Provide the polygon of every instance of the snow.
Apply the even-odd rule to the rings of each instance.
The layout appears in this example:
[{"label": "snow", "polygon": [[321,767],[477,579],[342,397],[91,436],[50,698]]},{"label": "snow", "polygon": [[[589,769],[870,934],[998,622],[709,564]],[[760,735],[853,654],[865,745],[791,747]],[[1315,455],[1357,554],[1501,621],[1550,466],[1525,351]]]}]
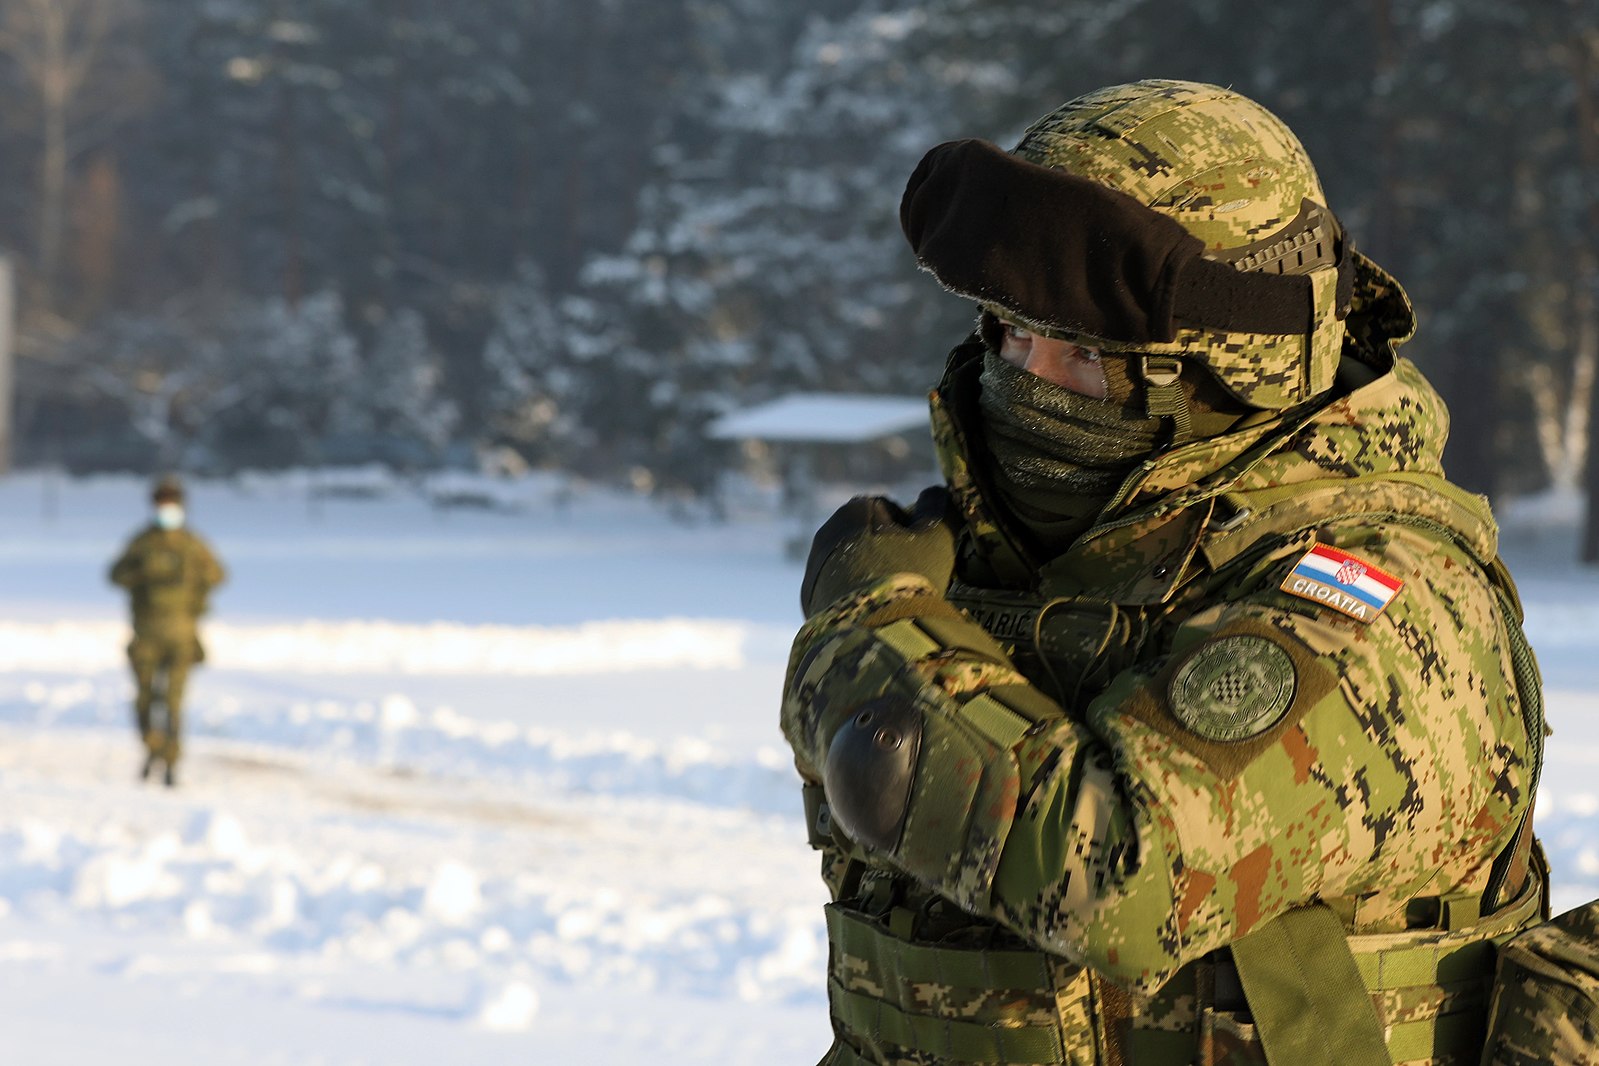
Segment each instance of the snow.
[{"label": "snow", "polygon": [[[369,673],[523,676],[602,673],[667,668],[710,670],[740,666],[749,626],[729,621],[670,618],[657,620],[597,622],[567,627],[442,624],[410,625],[371,620],[242,625],[218,621],[205,628],[209,663],[223,670],[290,671],[324,674]],[[0,670],[31,669],[74,672],[115,669],[123,664],[121,650],[132,636],[125,622],[71,622],[0,623]]]},{"label": "snow", "polygon": [[[0,481],[0,917],[0,995],[8,1005],[7,1058],[32,1063],[333,1063],[807,1063],[826,1050],[822,889],[800,819],[795,776],[775,722],[800,568],[781,551],[786,524],[754,514],[727,525],[674,523],[644,501],[593,491],[523,509],[438,513],[422,485],[355,499],[311,496],[314,479],[298,475],[192,488],[191,516],[231,569],[205,631],[211,660],[193,676],[179,789],[142,784],[128,718],[124,607],[103,570],[141,515],[144,485],[121,478],[73,482],[30,476]],[[1553,726],[1538,822],[1554,866],[1557,909],[1599,895],[1599,572],[1571,567],[1571,528],[1523,507],[1508,547],[1545,677]]]}]

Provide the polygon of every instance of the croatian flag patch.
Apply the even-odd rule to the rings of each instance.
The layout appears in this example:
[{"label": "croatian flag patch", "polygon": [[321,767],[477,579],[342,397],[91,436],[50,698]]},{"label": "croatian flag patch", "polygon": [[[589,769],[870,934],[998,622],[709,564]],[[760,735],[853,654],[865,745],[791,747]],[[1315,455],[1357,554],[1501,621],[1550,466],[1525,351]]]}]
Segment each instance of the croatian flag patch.
[{"label": "croatian flag patch", "polygon": [[1299,561],[1281,585],[1282,591],[1329,607],[1357,620],[1369,623],[1383,612],[1403,587],[1402,581],[1357,557],[1329,545],[1317,543]]}]

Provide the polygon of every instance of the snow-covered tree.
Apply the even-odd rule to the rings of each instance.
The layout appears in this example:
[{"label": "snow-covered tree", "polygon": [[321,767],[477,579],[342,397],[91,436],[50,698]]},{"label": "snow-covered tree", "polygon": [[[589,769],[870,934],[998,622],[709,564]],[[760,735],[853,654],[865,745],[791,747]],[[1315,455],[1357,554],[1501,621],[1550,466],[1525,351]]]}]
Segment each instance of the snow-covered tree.
[{"label": "snow-covered tree", "polygon": [[425,321],[415,310],[403,309],[389,317],[377,328],[371,348],[364,361],[354,395],[362,413],[361,420],[378,433],[421,441],[437,451],[449,441],[459,421],[456,405],[444,394],[441,361],[428,336]]},{"label": "snow-covered tree", "polygon": [[505,285],[496,301],[493,326],[483,351],[485,394],[478,406],[488,414],[490,433],[517,447],[534,463],[571,465],[589,440],[579,411],[586,379],[569,347],[562,313],[541,269],[531,263],[523,263],[515,280]]}]

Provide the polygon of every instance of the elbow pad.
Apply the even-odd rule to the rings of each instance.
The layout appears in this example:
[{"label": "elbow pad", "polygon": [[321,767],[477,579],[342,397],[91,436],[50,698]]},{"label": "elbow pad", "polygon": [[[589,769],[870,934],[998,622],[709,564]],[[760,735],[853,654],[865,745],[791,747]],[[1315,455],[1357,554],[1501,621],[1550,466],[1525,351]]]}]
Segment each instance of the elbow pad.
[{"label": "elbow pad", "polygon": [[922,736],[922,716],[915,708],[891,696],[868,701],[832,738],[823,764],[823,784],[833,818],[851,838],[875,850],[893,852],[899,846],[910,801]]}]

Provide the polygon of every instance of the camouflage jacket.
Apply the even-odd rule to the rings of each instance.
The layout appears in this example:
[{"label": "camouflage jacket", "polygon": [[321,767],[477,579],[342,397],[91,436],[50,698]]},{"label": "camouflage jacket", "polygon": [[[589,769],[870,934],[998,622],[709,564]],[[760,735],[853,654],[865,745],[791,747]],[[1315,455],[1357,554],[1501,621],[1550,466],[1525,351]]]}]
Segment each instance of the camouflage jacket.
[{"label": "camouflage jacket", "polygon": [[208,545],[189,529],[164,530],[151,525],[133,537],[110,570],[110,581],[129,590],[135,636],[191,637],[199,617],[206,612],[210,591],[224,581],[225,572]]},{"label": "camouflage jacket", "polygon": [[[1093,528],[1060,558],[1034,559],[984,494],[982,464],[965,432],[977,351],[958,348],[933,399],[935,437],[966,527],[955,584],[944,590],[913,574],[888,576],[812,616],[795,639],[781,717],[803,778],[817,786],[832,738],[866,706],[914,707],[921,735],[901,829],[889,848],[825,840],[824,872],[836,898],[885,901],[876,912],[908,911],[900,932],[921,940],[920,921],[951,902],[961,913],[1051,957],[1055,967],[1111,982],[1079,1005],[1091,1030],[1115,998],[1136,1027],[1192,1026],[1193,963],[1294,906],[1324,899],[1358,932],[1400,931],[1415,924],[1414,902],[1480,897],[1530,802],[1533,763],[1506,633],[1520,607],[1496,557],[1496,531],[1485,502],[1446,483],[1439,463],[1448,414],[1417,369],[1393,350],[1408,334],[1409,304],[1382,274],[1351,321],[1352,350],[1367,369],[1314,406],[1165,453],[1136,470]],[[851,960],[834,939],[833,996],[849,994]],[[828,1061],[946,1061],[887,1053]],[[1346,591],[1378,580],[1371,602]]]}]

